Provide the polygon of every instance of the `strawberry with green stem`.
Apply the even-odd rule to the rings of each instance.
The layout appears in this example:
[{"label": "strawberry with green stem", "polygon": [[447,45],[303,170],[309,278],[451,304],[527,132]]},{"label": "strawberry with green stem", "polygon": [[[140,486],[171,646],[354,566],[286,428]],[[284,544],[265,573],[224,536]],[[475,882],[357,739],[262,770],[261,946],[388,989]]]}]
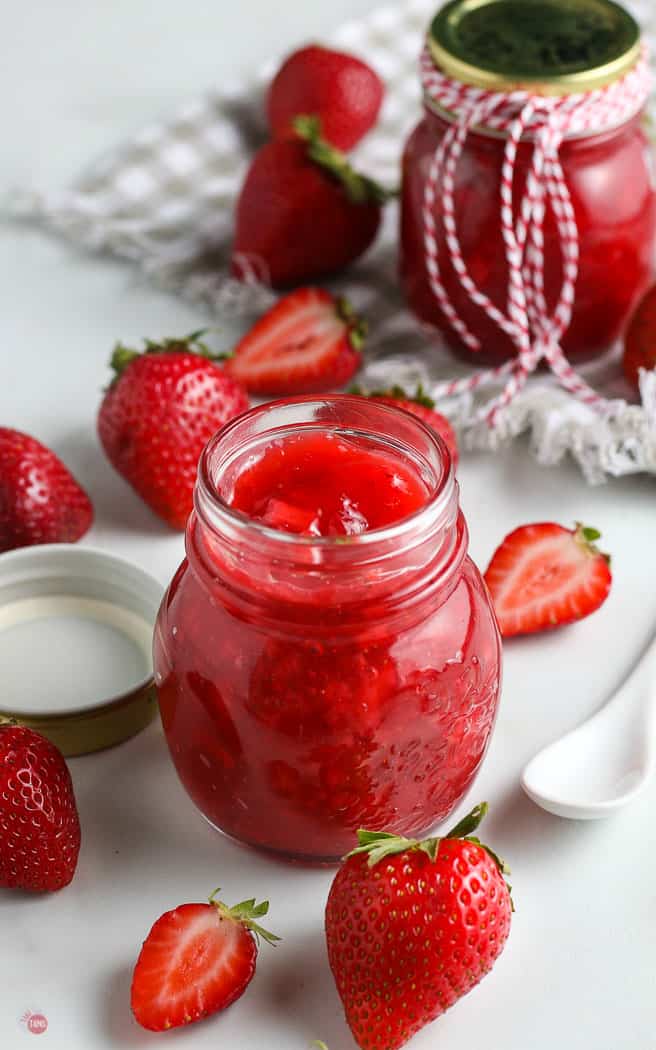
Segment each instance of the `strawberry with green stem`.
[{"label": "strawberry with green stem", "polygon": [[473,834],[487,811],[486,803],[477,806],[445,836],[413,841],[387,832],[358,831],[358,845],[346,858],[332,884],[326,908],[325,923],[329,961],[350,1029],[361,1050],[397,1050],[424,1026],[435,1019],[471,989],[487,974],[503,949],[510,930],[512,903],[504,863]]},{"label": "strawberry with green stem", "polygon": [[355,171],[345,156],[320,136],[320,121],[313,117],[299,117],[293,122],[298,139],[269,142],[255,155],[245,179],[237,203],[232,263],[233,274],[247,280],[255,264],[259,273],[264,271],[271,286],[277,288],[308,282],[338,272],[364,253],[374,240],[381,221],[382,207],[389,195],[373,180]]},{"label": "strawberry with green stem", "polygon": [[191,511],[198,459],[206,443],[223,424],[249,408],[249,399],[241,384],[216,363],[223,355],[214,355],[201,340],[202,332],[195,332],[186,337],[155,342],[147,339],[143,353],[117,344],[111,359],[114,377],[104,396],[98,415],[98,431],[101,443],[111,463],[151,508],[173,528],[183,529]]},{"label": "strawberry with green stem", "polygon": [[217,889],[206,903],[184,904],[162,915],[152,927],[143,945],[134,970],[131,991],[131,1005],[134,1016],[141,1026],[152,1031],[161,1031],[191,1023],[227,1008],[243,994],[254,976],[260,938],[273,946],[281,939],[261,927],[259,920],[268,913],[269,901],[257,904],[254,898],[229,907],[217,899]]}]

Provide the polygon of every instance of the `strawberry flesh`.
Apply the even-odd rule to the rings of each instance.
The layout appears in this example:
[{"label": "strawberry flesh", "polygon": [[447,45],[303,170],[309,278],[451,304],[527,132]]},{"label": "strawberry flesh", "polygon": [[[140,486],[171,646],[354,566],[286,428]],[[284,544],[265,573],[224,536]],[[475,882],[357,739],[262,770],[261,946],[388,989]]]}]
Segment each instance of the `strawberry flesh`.
[{"label": "strawberry flesh", "polygon": [[279,499],[271,498],[267,502],[261,516],[262,522],[273,528],[299,534],[312,535],[321,535],[316,513],[311,509],[295,506]]},{"label": "strawberry flesh", "polygon": [[598,533],[579,526],[572,531],[553,523],[539,523],[520,527],[507,536],[495,553],[485,575],[503,637],[537,632],[580,620],[598,609],[608,596],[612,579],[608,558],[597,550],[589,537],[596,538]]},{"label": "strawberry flesh", "polygon": [[213,904],[184,904],[164,915],[153,926],[144,944],[134,972],[131,994],[132,1010],[138,1022],[147,1029],[159,1031],[193,1022],[227,1007],[244,993],[254,974],[257,950],[253,935],[237,922],[222,915]]},{"label": "strawberry flesh", "polygon": [[226,363],[226,371],[254,394],[276,396],[322,392],[342,386],[351,378],[360,366],[359,346],[362,339],[362,325],[341,302],[325,291],[315,288],[302,288],[284,297],[260,318],[236,346],[234,354]]}]

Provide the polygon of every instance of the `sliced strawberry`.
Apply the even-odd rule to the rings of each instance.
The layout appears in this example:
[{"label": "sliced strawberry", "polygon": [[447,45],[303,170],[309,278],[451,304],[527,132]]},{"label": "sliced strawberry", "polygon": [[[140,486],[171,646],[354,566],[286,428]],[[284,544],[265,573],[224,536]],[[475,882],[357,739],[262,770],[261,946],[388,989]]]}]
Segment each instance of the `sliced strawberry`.
[{"label": "sliced strawberry", "polygon": [[351,378],[360,366],[360,349],[363,343],[366,329],[364,323],[355,316],[347,302],[317,288],[298,289],[279,300],[247,333],[237,345],[232,356],[226,363],[225,369],[252,393],[262,395],[286,395],[321,392],[340,387]]},{"label": "sliced strawberry", "polygon": [[267,503],[261,520],[270,527],[299,534],[308,534],[320,536],[321,532],[317,518],[317,513],[313,510],[292,505],[280,499],[270,498]]},{"label": "sliced strawberry", "polygon": [[135,1018],[143,1027],[153,1031],[161,1031],[193,1022],[224,1009],[242,995],[254,975],[258,948],[256,938],[262,937],[271,944],[280,939],[261,928],[256,920],[268,912],[268,901],[257,906],[253,898],[229,909],[212,895],[208,904],[185,904],[161,916],[154,925],[144,943],[134,971],[131,992],[131,1005]]},{"label": "sliced strawberry", "polygon": [[612,580],[609,557],[598,550],[593,542],[601,536],[598,531],[578,524],[573,531],[552,523],[539,523],[520,527],[507,536],[495,553],[485,575],[503,637],[531,633],[580,620],[599,608],[608,595]]}]

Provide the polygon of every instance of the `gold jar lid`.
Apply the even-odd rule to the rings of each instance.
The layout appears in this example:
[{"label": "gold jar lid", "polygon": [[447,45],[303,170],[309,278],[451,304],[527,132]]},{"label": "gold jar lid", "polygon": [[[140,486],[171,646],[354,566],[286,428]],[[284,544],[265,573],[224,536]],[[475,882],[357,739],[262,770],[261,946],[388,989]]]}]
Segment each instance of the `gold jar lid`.
[{"label": "gold jar lid", "polygon": [[640,28],[630,14],[613,0],[451,0],[435,16],[428,33],[428,47],[437,66],[449,76],[467,84],[498,91],[528,88],[539,94],[563,95],[590,91],[612,82],[631,70],[640,55]]},{"label": "gold jar lid", "polygon": [[117,744],[143,729],[156,716],[157,704],[152,672],[152,632],[164,587],[137,566],[106,552],[79,545],[58,544],[25,548],[0,555],[0,724],[8,722],[29,726],[50,739],[67,757],[92,752]]}]

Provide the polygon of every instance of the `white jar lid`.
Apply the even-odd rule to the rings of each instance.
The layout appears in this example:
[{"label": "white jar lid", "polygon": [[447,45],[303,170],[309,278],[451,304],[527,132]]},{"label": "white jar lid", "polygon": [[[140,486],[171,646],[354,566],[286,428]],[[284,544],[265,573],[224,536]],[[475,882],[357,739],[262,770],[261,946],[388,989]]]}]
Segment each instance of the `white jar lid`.
[{"label": "white jar lid", "polygon": [[154,717],[157,708],[152,672],[152,631],[164,588],[140,568],[109,553],[84,546],[57,544],[23,548],[0,555],[0,721],[12,720],[28,725],[47,736],[68,756],[108,747],[138,732]]}]

